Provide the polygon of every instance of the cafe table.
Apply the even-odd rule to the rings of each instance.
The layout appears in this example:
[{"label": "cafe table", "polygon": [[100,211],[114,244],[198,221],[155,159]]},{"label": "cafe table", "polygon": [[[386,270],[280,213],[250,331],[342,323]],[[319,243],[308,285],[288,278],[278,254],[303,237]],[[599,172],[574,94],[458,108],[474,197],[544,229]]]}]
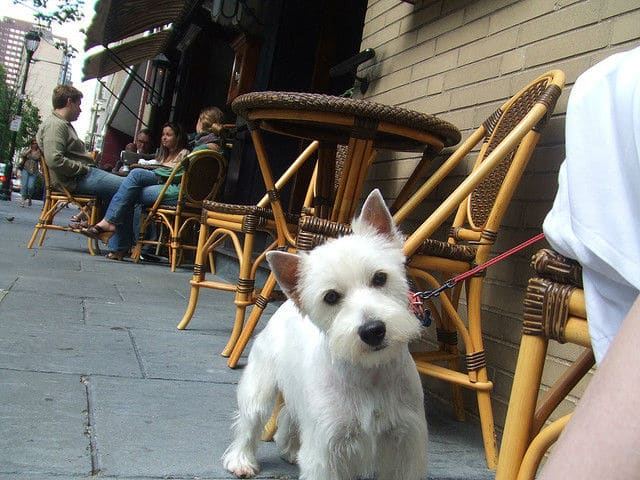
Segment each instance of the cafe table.
[{"label": "cafe table", "polygon": [[[365,100],[310,93],[265,91],[244,94],[236,98],[232,104],[233,111],[247,121],[257,158],[277,227],[277,248],[295,248],[294,234],[288,228],[263,137],[264,131],[319,142],[318,158],[313,215],[340,223],[350,223],[360,198],[367,173],[379,150],[407,152],[422,152],[427,146],[436,151],[459,142],[461,133],[455,126],[433,115]],[[265,306],[263,302],[257,302],[248,319],[229,359],[229,366],[235,366]],[[336,176],[336,152],[339,144],[347,147],[343,165]],[[260,296],[268,298],[275,287],[275,279],[270,274]]]}]

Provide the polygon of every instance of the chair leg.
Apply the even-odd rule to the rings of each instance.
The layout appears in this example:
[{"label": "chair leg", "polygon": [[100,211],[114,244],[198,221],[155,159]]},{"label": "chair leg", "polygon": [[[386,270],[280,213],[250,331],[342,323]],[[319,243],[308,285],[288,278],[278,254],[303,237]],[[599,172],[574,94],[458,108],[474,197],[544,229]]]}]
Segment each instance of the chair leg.
[{"label": "chair leg", "polygon": [[525,454],[516,479],[519,480],[533,480],[535,476],[541,461],[544,455],[557,440],[572,416],[571,413],[560,418],[544,429],[533,439]]},{"label": "chair leg", "polygon": [[[498,451],[496,439],[493,413],[492,409],[490,391],[476,391],[477,399],[486,461],[488,469],[495,470],[498,463]],[[487,381],[486,366],[478,371],[480,381]]]},{"label": "chair leg", "polygon": [[31,237],[27,245],[27,248],[30,249],[32,248],[40,229],[41,220],[40,222],[39,220],[35,227]]},{"label": "chair leg", "polygon": [[201,224],[198,238],[198,242],[194,264],[194,271],[193,276],[190,282],[191,287],[189,300],[187,308],[183,317],[177,326],[177,329],[184,330],[190,321],[195,311],[199,297],[200,283],[205,280],[205,262],[208,256],[208,228],[206,224]]},{"label": "chair leg", "polygon": [[228,341],[226,345],[220,355],[224,357],[229,357],[232,353],[235,346],[240,336],[243,329],[243,326],[246,313],[246,305],[241,306],[236,306],[236,310],[234,324],[230,335]]},{"label": "chair leg", "polygon": [[281,392],[278,392],[278,397],[272,414],[265,426],[262,433],[261,440],[265,442],[268,442],[272,440],[277,430],[277,419],[281,409],[284,405],[284,398]]},{"label": "chair leg", "polygon": [[231,368],[235,368],[261,316],[276,285],[275,276],[271,272],[266,281],[262,291],[256,300],[254,307],[235,345],[227,364]]},{"label": "chair leg", "polygon": [[510,396],[497,471],[495,480],[513,480],[517,474],[529,443],[540,383],[547,350],[548,340],[542,336],[523,334],[520,346],[513,384]]}]

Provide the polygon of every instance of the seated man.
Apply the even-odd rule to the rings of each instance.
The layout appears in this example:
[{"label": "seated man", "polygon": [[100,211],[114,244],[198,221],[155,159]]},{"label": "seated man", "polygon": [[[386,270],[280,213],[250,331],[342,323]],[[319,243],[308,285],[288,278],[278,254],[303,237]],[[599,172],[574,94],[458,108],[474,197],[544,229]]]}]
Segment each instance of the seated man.
[{"label": "seated man", "polygon": [[103,212],[123,180],[123,178],[95,167],[92,155],[87,152],[83,141],[79,139],[75,130],[71,123],[79,117],[81,109],[82,92],[70,85],[59,85],[54,88],[52,99],[53,109],[51,116],[43,121],[36,135],[38,145],[42,151],[50,173],[52,186],[66,187],[71,193],[96,195]]}]

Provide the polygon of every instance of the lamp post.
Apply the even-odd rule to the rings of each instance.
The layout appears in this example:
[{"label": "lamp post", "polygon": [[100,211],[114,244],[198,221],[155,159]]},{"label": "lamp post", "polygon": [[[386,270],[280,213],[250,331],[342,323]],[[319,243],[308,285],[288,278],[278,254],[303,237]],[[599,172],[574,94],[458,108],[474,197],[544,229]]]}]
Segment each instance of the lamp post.
[{"label": "lamp post", "polygon": [[40,42],[40,36],[38,32],[30,31],[25,34],[25,40],[26,60],[25,67],[21,83],[20,92],[17,105],[16,113],[11,120],[10,129],[13,131],[11,139],[11,145],[8,158],[5,165],[5,170],[0,189],[0,200],[11,200],[11,181],[13,169],[13,157],[15,153],[18,132],[20,128],[22,109],[25,95],[26,83],[31,61],[34,53],[38,47]]}]

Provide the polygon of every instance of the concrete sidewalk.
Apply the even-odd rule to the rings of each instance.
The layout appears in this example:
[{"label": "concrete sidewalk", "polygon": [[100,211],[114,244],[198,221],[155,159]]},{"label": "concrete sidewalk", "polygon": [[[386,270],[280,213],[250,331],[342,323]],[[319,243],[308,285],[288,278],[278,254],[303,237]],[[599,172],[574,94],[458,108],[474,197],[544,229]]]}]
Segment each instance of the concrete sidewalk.
[{"label": "concrete sidewalk", "polygon": [[[0,480],[49,480],[94,478],[139,479],[231,479],[219,460],[230,439],[229,427],[235,404],[235,387],[242,370],[230,370],[219,354],[229,335],[233,313],[232,294],[203,289],[196,313],[188,330],[179,331],[175,328],[184,313],[189,292],[190,268],[184,267],[172,274],[166,264],[136,265],[129,261],[118,262],[87,254],[86,239],[77,234],[49,231],[43,248],[25,249],[43,203],[35,201],[32,208],[19,208],[19,195],[13,194],[13,202],[0,202],[0,395]],[[458,423],[435,401],[429,400],[427,409],[430,428],[429,479],[491,479],[494,475],[485,468],[479,425],[473,422]],[[296,479],[297,469],[280,459],[273,443],[260,446],[259,457],[262,468],[258,478]],[[72,208],[63,214],[70,217],[76,210]],[[269,305],[267,313],[272,313],[276,307]]]}]

